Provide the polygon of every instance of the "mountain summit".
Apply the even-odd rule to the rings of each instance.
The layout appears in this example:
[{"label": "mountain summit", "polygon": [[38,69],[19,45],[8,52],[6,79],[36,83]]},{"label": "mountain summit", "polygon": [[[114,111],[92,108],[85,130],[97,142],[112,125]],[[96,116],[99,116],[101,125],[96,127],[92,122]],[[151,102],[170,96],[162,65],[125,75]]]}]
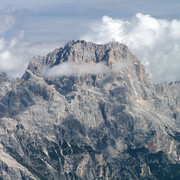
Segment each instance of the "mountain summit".
[{"label": "mountain summit", "polygon": [[83,41],[71,41],[62,48],[57,49],[53,52],[44,57],[38,56],[33,58],[22,78],[10,81],[5,74],[0,74],[0,179],[69,179],[165,179],[176,179],[180,177],[180,167],[179,163],[180,153],[180,83],[176,82],[172,83],[152,84],[143,66],[140,62],[129,50],[127,46],[116,42],[100,45]]}]

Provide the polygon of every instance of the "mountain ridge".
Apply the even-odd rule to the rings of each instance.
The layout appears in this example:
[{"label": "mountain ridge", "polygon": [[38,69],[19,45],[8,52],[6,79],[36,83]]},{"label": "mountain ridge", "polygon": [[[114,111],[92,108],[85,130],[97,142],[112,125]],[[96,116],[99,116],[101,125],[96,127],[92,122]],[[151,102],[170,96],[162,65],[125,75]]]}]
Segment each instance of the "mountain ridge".
[{"label": "mountain ridge", "polygon": [[[179,83],[175,83],[169,84],[165,83],[153,85],[145,71],[144,67],[140,62],[128,49],[125,45],[115,42],[109,43],[105,45],[98,45],[79,40],[77,41],[71,41],[62,48],[57,49],[51,53],[44,57],[38,56],[32,59],[27,69],[22,78],[11,81],[8,80],[5,74],[0,75],[0,125],[1,131],[0,135],[1,139],[0,144],[1,151],[0,156],[0,176],[4,179],[24,179],[125,179],[165,179],[179,177],[179,156],[180,148],[179,144],[180,124],[180,116],[179,112],[180,102],[180,87]],[[85,63],[91,66],[102,62],[113,71],[94,74],[92,73],[49,76],[45,76],[44,67],[54,70],[62,64],[71,62],[76,67],[80,66]],[[120,68],[118,66],[128,61],[128,63]],[[14,165],[9,163],[8,159],[11,159]],[[113,68],[119,68],[114,73]]]}]

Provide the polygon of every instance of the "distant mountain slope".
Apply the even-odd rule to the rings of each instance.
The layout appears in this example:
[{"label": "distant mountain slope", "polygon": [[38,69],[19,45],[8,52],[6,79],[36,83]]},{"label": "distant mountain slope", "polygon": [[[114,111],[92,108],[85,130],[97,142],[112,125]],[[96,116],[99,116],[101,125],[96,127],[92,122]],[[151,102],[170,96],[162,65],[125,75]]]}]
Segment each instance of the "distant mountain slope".
[{"label": "distant mountain slope", "polygon": [[103,45],[99,45],[83,41],[71,41],[62,48],[58,49],[44,57],[38,56],[32,59],[26,71],[21,79],[10,81],[5,73],[0,75],[0,179],[10,180],[13,179],[56,179],[124,179],[176,179],[180,178],[180,166],[179,162],[180,150],[180,83],[176,82],[170,84],[164,83],[156,85],[152,84],[141,63],[129,50],[125,45],[115,42]]}]

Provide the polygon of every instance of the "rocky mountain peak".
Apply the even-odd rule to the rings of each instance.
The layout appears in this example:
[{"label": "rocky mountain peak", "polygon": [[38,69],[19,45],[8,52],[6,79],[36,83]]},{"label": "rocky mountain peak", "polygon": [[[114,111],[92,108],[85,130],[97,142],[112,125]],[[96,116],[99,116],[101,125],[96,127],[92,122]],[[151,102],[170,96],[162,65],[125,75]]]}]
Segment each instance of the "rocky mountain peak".
[{"label": "rocky mountain peak", "polygon": [[[113,67],[121,67],[125,65],[126,63],[126,68],[127,68],[131,66],[131,69],[133,65],[134,70],[129,70],[132,71],[130,72],[136,71],[137,76],[145,78],[144,77],[146,76],[145,71],[143,66],[137,59],[129,50],[126,45],[116,42],[112,42],[104,45],[100,44],[95,44],[93,43],[80,40],[76,41],[72,40],[65,45],[64,48],[61,48],[57,49],[51,53],[49,53],[46,57],[42,57],[38,56],[33,58],[30,63],[28,67],[28,70],[32,72],[34,74],[40,76],[42,76],[43,71],[45,66],[51,68],[52,68],[66,62],[67,63],[72,63],[76,65],[77,66],[83,64],[89,65],[91,66],[95,65],[99,63],[104,63],[107,67],[111,68]],[[116,72],[118,69],[116,68]]]},{"label": "rocky mountain peak", "polygon": [[[43,78],[47,82],[54,85],[56,87],[61,91],[59,87],[64,87],[64,82],[58,79],[66,79],[66,93],[75,89],[80,88],[85,85],[102,86],[102,83],[107,84],[109,87],[116,83],[116,86],[125,86],[129,93],[125,93],[124,89],[121,96],[123,96],[124,100],[145,99],[151,96],[152,92],[147,89],[152,86],[148,76],[145,71],[144,66],[140,62],[130,51],[126,45],[117,42],[113,42],[106,44],[97,44],[89,42],[83,41],[77,40],[79,41],[70,41],[62,48],[57,49],[45,57],[38,56],[32,59],[25,74],[22,78],[27,79],[33,75]],[[145,86],[141,87],[141,83],[142,81]],[[121,79],[120,83],[117,79]],[[136,84],[133,83],[136,81]]]},{"label": "rocky mountain peak", "polygon": [[[89,42],[78,40],[80,41],[73,41],[73,44],[71,41],[64,47],[68,49],[68,58],[64,61],[71,61],[77,63],[84,63],[82,62],[89,63],[98,63],[102,61],[106,62],[108,66],[109,65],[112,65],[113,61],[120,61],[121,59],[132,58],[132,55],[128,49],[126,45],[121,44],[117,42],[112,42],[104,45],[100,45]],[[64,60],[60,61],[58,62],[63,62]]]},{"label": "rocky mountain peak", "polygon": [[179,179],[180,159],[180,85],[178,82],[169,84],[165,83],[153,85],[145,71],[144,67],[140,62],[129,50],[125,45],[116,42],[100,45],[84,41],[71,41],[62,48],[57,49],[51,53],[44,57],[38,56],[33,58],[30,63],[27,70],[22,78],[12,81],[8,81],[6,74],[0,74],[0,82],[5,82],[0,88],[0,178],[9,180],[14,179],[33,179],[37,180],[42,179],[56,180],[61,179],[91,179],[154,179]]}]

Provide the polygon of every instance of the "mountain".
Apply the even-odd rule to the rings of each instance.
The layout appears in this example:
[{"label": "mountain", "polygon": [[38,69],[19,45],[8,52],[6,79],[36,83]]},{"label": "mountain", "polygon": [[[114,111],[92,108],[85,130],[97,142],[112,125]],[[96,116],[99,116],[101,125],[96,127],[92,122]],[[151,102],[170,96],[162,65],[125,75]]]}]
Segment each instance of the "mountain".
[{"label": "mountain", "polygon": [[0,179],[8,180],[15,179],[31,179],[52,180],[65,179],[69,180],[84,179],[92,180],[97,179],[124,179],[180,179],[180,82],[163,83],[154,85],[151,81],[142,64],[129,50],[127,46],[116,42],[100,45],[88,42],[77,40],[79,41],[71,41],[62,48],[57,49],[53,52],[44,57],[38,56],[33,58],[22,78],[13,80],[9,80],[5,73],[0,75]]}]

